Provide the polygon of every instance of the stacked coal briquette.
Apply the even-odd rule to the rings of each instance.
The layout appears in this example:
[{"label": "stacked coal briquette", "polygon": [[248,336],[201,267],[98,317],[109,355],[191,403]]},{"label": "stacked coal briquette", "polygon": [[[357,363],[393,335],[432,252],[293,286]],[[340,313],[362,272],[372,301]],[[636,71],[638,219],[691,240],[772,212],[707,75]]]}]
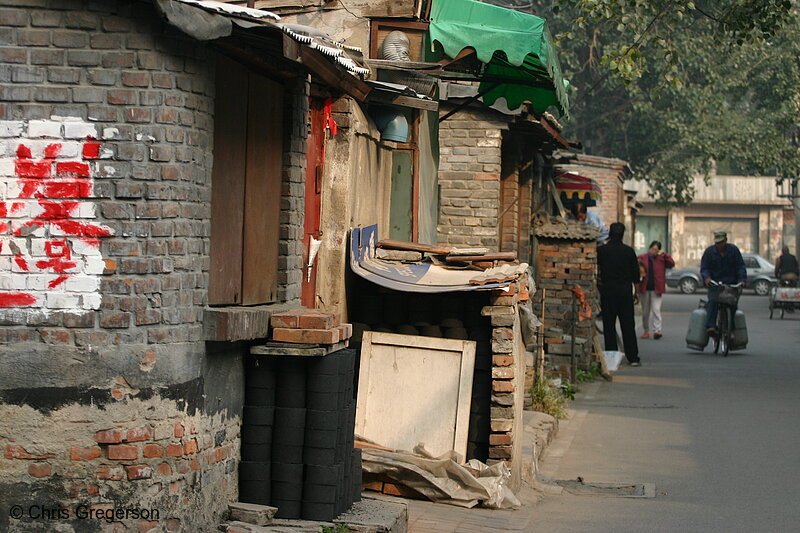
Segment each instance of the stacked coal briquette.
[{"label": "stacked coal briquette", "polygon": [[361,453],[354,446],[355,404],[353,388],[355,356],[354,350],[344,349],[323,357],[252,356],[247,359],[245,400],[240,471],[240,501],[275,506],[278,518],[300,518],[310,520],[329,521],[348,509],[354,501],[360,501],[361,481]]}]

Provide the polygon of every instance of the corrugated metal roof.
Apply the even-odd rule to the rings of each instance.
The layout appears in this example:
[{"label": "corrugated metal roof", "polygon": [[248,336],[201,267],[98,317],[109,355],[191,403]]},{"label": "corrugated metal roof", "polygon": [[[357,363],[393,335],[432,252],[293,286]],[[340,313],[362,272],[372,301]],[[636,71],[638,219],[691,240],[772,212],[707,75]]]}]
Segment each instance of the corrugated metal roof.
[{"label": "corrugated metal roof", "polygon": [[[318,29],[301,25],[281,23],[278,15],[264,10],[254,9],[211,0],[156,0],[163,11],[170,2],[175,2],[201,10],[227,19],[243,28],[264,27],[271,28],[282,32],[297,42],[310,48],[318,51],[342,68],[353,74],[363,78],[371,71],[361,66],[352,58],[347,55],[346,50],[360,54],[361,50],[356,47],[351,47],[334,40]],[[177,20],[168,13],[167,17],[170,23],[191,34]],[[212,37],[219,37],[218,33]],[[198,38],[197,34],[193,35]]]}]

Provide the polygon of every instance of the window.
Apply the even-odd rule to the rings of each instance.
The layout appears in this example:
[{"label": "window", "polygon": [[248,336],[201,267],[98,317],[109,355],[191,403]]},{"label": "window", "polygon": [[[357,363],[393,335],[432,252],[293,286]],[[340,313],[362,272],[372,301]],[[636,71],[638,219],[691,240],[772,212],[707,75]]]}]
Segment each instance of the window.
[{"label": "window", "polygon": [[209,276],[209,305],[252,305],[274,302],[277,298],[277,274],[283,144],[283,88],[281,84],[254,73],[235,61],[219,56],[217,65],[212,183],[211,224],[211,260]]},{"label": "window", "polygon": [[743,258],[746,268],[751,269],[759,269],[760,267],[759,263],[758,262],[755,257],[751,256],[744,256]]}]

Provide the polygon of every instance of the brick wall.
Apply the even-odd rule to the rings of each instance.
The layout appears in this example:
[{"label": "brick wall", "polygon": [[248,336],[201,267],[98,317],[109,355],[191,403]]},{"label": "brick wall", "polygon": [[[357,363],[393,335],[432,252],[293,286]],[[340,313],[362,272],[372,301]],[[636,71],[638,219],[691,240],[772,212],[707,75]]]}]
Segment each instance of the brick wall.
[{"label": "brick wall", "polygon": [[[569,376],[572,326],[573,318],[573,293],[569,290],[576,285],[580,287],[592,308],[593,315],[597,315],[599,308],[599,300],[595,280],[597,254],[595,242],[548,239],[539,238],[536,269],[538,291],[533,299],[533,308],[537,313],[541,308],[542,296],[546,288],[545,315],[545,348],[548,366],[555,369],[565,377]],[[575,329],[576,347],[579,368],[587,368],[590,362],[595,331],[593,320],[578,321]]]},{"label": "brick wall", "polygon": [[[207,48],[164,24],[150,2],[105,1],[4,0],[0,9],[0,303],[0,444],[7,460],[0,474],[0,507],[27,503],[67,508],[73,519],[77,504],[151,507],[161,511],[157,523],[125,519],[113,528],[200,531],[217,521],[235,495],[245,344],[205,344],[202,324],[207,300],[213,126],[214,60]],[[281,224],[279,297],[286,301],[299,299],[302,218],[307,84],[303,79],[291,87],[291,111],[288,115]],[[1,515],[0,531],[26,527]]]},{"label": "brick wall", "polygon": [[570,164],[557,165],[556,170],[570,172],[595,180],[601,189],[601,199],[590,210],[598,214],[608,227],[613,222],[624,221],[626,207],[622,178],[625,163],[621,160],[609,158],[605,159],[594,156],[587,156],[591,159],[578,157],[578,161]]},{"label": "brick wall", "polygon": [[303,240],[305,197],[306,150],[308,131],[307,120],[310,85],[306,78],[299,78],[288,84],[287,103],[284,128],[286,141],[285,146],[283,184],[281,201],[278,286],[278,299],[282,302],[299,303],[302,283],[304,247]]},{"label": "brick wall", "polygon": [[524,137],[505,134],[503,138],[502,166],[503,170],[500,185],[499,234],[500,242],[499,247],[500,251],[516,251],[519,259],[526,262],[530,260],[530,224],[532,213],[532,205],[533,163],[531,159],[534,155],[530,142],[526,143]]},{"label": "brick wall", "polygon": [[[508,121],[494,111],[475,107],[463,110],[440,123],[439,137],[440,141],[439,179],[440,189],[440,212],[438,230],[438,243],[442,245],[467,246],[483,246],[497,252],[499,245],[498,222],[500,194],[501,150],[501,132],[508,128]],[[443,104],[439,113],[445,114],[451,107]]]},{"label": "brick wall", "polygon": [[[10,219],[0,237],[15,256],[10,273],[1,262],[4,283],[35,298],[32,303],[9,306],[17,311],[3,313],[6,325],[25,328],[6,330],[8,339],[25,331],[32,333],[28,340],[88,346],[199,342],[202,338],[200,323],[206,296],[207,274],[213,86],[207,52],[163,27],[151,7],[129,2],[110,2],[81,10],[82,2],[63,3],[64,9],[9,8],[2,12],[4,45],[0,75],[4,100],[2,110],[4,203]],[[52,2],[28,2],[24,5],[59,5]],[[57,284],[59,274],[70,277]],[[25,191],[27,182],[37,191]],[[89,295],[99,293],[103,301]]]}]

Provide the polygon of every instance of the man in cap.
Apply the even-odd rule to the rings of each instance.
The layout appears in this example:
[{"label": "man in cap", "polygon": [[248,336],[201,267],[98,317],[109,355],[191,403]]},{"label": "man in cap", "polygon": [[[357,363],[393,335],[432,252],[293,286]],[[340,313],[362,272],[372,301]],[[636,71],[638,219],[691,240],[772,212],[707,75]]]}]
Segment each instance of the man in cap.
[{"label": "man in cap", "polygon": [[625,226],[619,222],[611,223],[609,231],[609,239],[606,244],[598,247],[597,254],[605,349],[609,351],[618,350],[616,327],[617,318],[619,318],[626,358],[631,366],[641,366],[634,323],[634,286],[640,279],[638,262],[634,249],[622,242]]},{"label": "man in cap", "polygon": [[727,242],[727,235],[725,231],[714,231],[714,244],[706,249],[701,260],[700,272],[708,291],[707,319],[706,324],[709,334],[716,334],[716,324],[718,307],[717,298],[719,287],[711,285],[712,281],[731,285],[736,284],[743,287],[746,281],[746,268],[740,250],[734,245]]}]

